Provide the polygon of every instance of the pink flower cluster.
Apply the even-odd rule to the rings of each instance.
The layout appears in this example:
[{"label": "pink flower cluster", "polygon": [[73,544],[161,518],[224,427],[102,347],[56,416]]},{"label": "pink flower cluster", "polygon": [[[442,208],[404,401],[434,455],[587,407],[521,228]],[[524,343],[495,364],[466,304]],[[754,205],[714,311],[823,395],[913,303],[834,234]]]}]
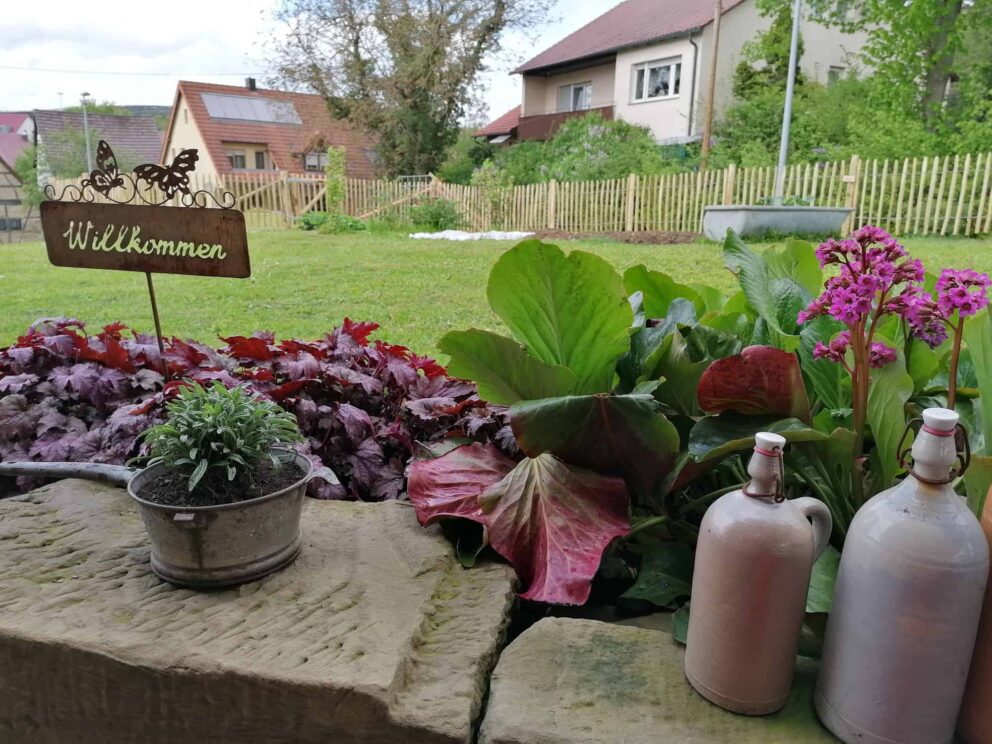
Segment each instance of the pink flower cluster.
[{"label": "pink flower cluster", "polygon": [[991,283],[988,275],[971,270],[960,270],[944,269],[936,283],[937,297],[937,304],[941,313],[949,320],[956,310],[961,318],[972,316],[988,305],[987,290]]},{"label": "pink flower cluster", "polygon": [[[826,359],[847,367],[846,358],[846,353],[850,347],[851,341],[850,331],[842,331],[829,344],[817,343],[813,351],[813,359]],[[870,345],[868,358],[869,366],[876,368],[884,366],[896,360],[896,351],[883,343],[873,342]]]}]

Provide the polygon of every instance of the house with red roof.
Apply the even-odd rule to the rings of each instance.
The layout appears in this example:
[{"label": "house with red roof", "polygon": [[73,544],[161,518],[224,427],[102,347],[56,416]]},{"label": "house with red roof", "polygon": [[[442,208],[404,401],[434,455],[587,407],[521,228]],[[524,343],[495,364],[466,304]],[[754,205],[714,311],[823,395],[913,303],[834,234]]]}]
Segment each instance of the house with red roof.
[{"label": "house with red roof", "polygon": [[0,112],[0,159],[12,166],[16,163],[17,159],[23,150],[33,143],[35,132],[34,120],[29,112]]},{"label": "house with red roof", "polygon": [[[606,119],[616,118],[648,127],[660,143],[682,143],[695,140],[701,135],[714,41],[714,0],[625,0],[573,33],[536,55],[513,72],[522,76],[522,104],[476,132],[494,142],[548,139],[566,119],[598,110]],[[756,0],[723,0],[718,49],[714,106],[717,115],[733,102],[732,85],[733,73],[743,57],[745,44],[770,26],[771,18],[760,15]],[[867,39],[864,33],[846,34],[805,17],[800,26],[806,48],[800,64],[807,79],[826,83],[843,75]]]},{"label": "house with red roof", "polygon": [[376,140],[345,121],[332,116],[324,99],[316,95],[258,88],[253,78],[248,78],[244,87],[179,81],[160,156],[163,163],[170,163],[183,149],[196,148],[200,156],[196,166],[197,173],[209,178],[224,174],[266,171],[286,171],[292,173],[323,172],[329,146],[344,147],[346,176],[357,178],[373,178],[377,175]]}]

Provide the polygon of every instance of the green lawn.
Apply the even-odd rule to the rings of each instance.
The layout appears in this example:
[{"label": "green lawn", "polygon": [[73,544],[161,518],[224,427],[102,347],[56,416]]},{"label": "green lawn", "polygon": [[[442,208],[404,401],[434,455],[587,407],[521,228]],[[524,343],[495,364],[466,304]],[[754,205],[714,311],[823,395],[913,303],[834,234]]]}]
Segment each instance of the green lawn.
[{"label": "green lawn", "polygon": [[[249,234],[253,276],[246,280],[161,276],[155,277],[164,333],[215,343],[217,335],[246,334],[258,329],[274,330],[279,337],[316,338],[340,322],[344,316],[381,323],[380,337],[424,353],[435,353],[437,340],[448,330],[473,326],[497,330],[500,324],[486,304],[485,289],[489,268],[510,243],[487,241],[478,242],[414,241],[398,235],[360,234],[332,236],[296,231],[258,231]],[[48,264],[43,244],[0,245],[0,346],[10,342],[38,317],[68,314],[84,321],[93,329],[117,319],[147,333],[153,329],[144,276],[137,273],[57,268]],[[602,255],[621,271],[637,262],[668,273],[681,282],[705,282],[729,292],[736,283],[723,267],[718,246],[703,243],[673,246],[638,246],[596,241],[566,242],[566,249],[579,248]],[[944,239],[909,239],[906,246],[934,272],[944,267],[968,267],[992,272],[992,240]]]}]

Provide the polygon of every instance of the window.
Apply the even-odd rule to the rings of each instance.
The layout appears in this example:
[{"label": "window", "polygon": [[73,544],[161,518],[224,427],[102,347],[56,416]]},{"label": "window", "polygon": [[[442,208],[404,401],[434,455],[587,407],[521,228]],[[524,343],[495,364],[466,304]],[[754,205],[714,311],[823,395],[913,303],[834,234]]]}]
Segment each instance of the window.
[{"label": "window", "polygon": [[672,59],[671,60],[655,61],[640,64],[633,67],[633,86],[632,97],[634,101],[644,101],[676,97],[680,94],[681,78],[681,59]]},{"label": "window", "polygon": [[838,82],[843,78],[846,68],[842,66],[830,66],[828,72],[827,81],[828,85],[832,85]]},{"label": "window", "polygon": [[326,166],[328,161],[326,152],[315,152],[304,153],[304,166],[306,171],[322,171]]},{"label": "window", "polygon": [[559,87],[558,100],[558,111],[563,112],[589,110],[591,103],[592,86],[591,82],[583,82],[566,85]]},{"label": "window", "polygon": [[245,169],[246,165],[245,152],[244,150],[226,150],[225,155],[228,159],[230,166],[234,169]]},{"label": "window", "polygon": [[255,151],[254,155],[255,163],[255,169],[262,170],[266,169],[266,153],[263,151]]},{"label": "window", "polygon": [[0,218],[0,232],[7,231],[18,231],[22,230],[22,222],[21,218]]}]

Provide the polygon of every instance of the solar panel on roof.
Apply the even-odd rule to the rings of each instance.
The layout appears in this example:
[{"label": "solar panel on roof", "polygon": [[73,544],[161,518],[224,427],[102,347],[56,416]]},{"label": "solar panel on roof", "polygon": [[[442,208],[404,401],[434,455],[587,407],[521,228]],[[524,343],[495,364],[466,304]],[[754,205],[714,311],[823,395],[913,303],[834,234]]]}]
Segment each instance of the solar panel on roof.
[{"label": "solar panel on roof", "polygon": [[288,101],[279,101],[256,97],[203,93],[201,97],[211,118],[300,125],[302,122],[292,103]]}]

